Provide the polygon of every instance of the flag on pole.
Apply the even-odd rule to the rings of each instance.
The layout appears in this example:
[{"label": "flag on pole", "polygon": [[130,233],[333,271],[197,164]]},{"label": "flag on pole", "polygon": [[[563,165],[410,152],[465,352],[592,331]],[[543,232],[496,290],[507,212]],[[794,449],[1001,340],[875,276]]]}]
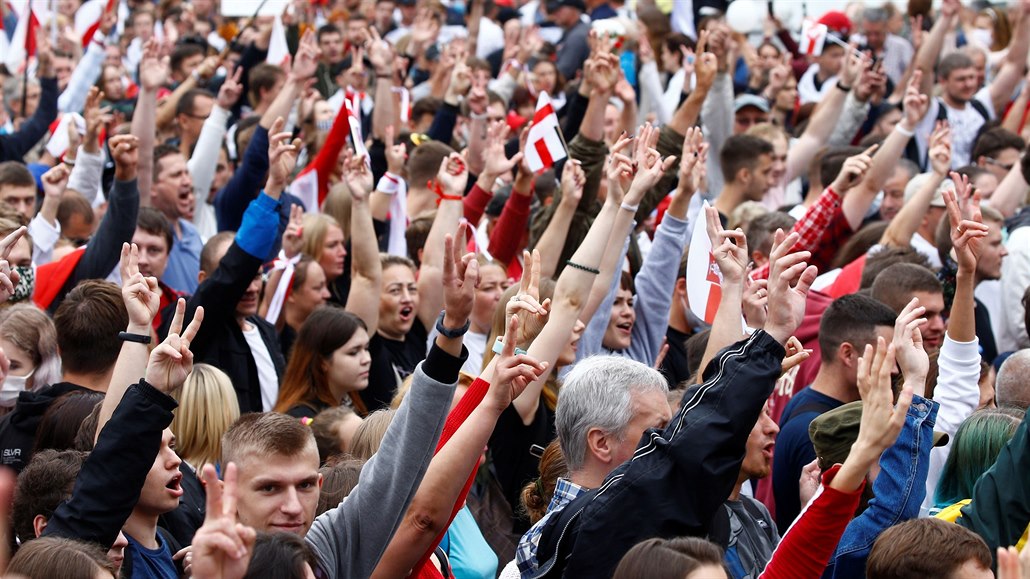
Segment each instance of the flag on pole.
[{"label": "flag on pole", "polygon": [[567,153],[563,139],[561,135],[557,116],[547,93],[542,91],[538,98],[538,102],[531,126],[528,134],[525,154],[528,167],[535,173],[551,167],[558,161],[567,157]]},{"label": "flag on pole", "polygon": [[30,1],[27,13],[19,17],[12,39],[4,57],[4,62],[9,72],[14,73],[22,71],[28,64],[29,59],[36,55],[37,41],[36,35],[40,24],[36,14],[32,7]]},{"label": "flag on pole", "polygon": [[349,99],[344,100],[347,113],[350,132],[350,136],[354,150],[356,156],[363,157],[367,165],[369,162],[369,155],[363,139],[360,115],[360,109]]},{"label": "flag on pole", "polygon": [[721,284],[722,276],[714,257],[712,245],[704,221],[705,210],[709,205],[706,200],[702,209],[699,213],[699,222],[694,225],[687,259],[686,280],[689,305],[693,313],[708,324],[713,323],[721,298]]},{"label": "flag on pole", "polygon": [[[81,33],[82,46],[85,50],[96,33],[100,28],[104,15],[109,12],[116,9],[117,4],[117,0],[91,0],[82,5],[76,14],[76,30]],[[85,30],[78,30],[80,27],[80,22],[82,15],[86,17],[85,22],[91,22]],[[95,12],[96,14],[95,18],[91,18]]]},{"label": "flag on pole", "polygon": [[808,19],[803,22],[802,29],[800,50],[803,54],[817,56],[821,55],[828,35],[828,27],[824,24],[820,24]]},{"label": "flag on pole", "polygon": [[275,66],[282,66],[289,54],[285,30],[280,14],[276,14],[273,20],[271,34],[267,53],[266,62]]}]

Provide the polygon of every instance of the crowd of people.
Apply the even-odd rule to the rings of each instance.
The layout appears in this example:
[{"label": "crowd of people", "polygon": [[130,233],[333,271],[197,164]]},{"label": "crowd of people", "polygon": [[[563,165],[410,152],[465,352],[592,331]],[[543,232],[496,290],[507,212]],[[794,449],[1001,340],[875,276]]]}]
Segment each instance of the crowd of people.
[{"label": "crowd of people", "polygon": [[[1030,1],[909,0],[904,6],[866,0],[786,25],[775,3],[746,0],[305,0],[243,3],[250,15],[234,15],[230,0],[1,1],[0,251],[0,573],[13,577],[206,579],[370,577],[541,578],[1029,578],[1030,366]],[[747,11],[765,25],[744,30]]]}]

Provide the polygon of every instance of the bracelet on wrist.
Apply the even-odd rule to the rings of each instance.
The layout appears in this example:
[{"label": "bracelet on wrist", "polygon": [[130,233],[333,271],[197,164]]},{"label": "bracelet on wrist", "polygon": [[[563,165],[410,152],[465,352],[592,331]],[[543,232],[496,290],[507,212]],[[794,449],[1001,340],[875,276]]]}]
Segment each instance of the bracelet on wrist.
[{"label": "bracelet on wrist", "polygon": [[895,126],[894,130],[902,135],[910,138],[914,136],[914,132],[904,128],[901,122],[898,122]]},{"label": "bracelet on wrist", "polygon": [[471,319],[468,319],[463,327],[457,328],[448,328],[444,326],[445,312],[441,312],[437,320],[435,327],[438,333],[444,337],[453,339],[461,337],[470,329]]},{"label": "bracelet on wrist", "polygon": [[850,92],[852,89],[852,87],[844,85],[842,81],[838,80],[836,85],[838,89],[839,89],[844,92]]},{"label": "bracelet on wrist", "polygon": [[125,342],[133,342],[147,345],[151,343],[152,340],[150,335],[132,333],[123,331],[118,334],[119,339]]},{"label": "bracelet on wrist", "polygon": [[620,204],[621,209],[629,211],[635,214],[639,208],[639,204],[633,205],[627,204],[625,201]]},{"label": "bracelet on wrist", "polygon": [[[492,347],[492,350],[494,354],[500,355],[503,351],[504,344],[503,343],[503,337],[498,336]],[[514,351],[515,355],[523,355],[528,354],[526,350],[516,347]]]},{"label": "bracelet on wrist", "polygon": [[585,266],[572,261],[573,260],[567,260],[566,263],[567,266],[596,275],[600,275],[600,270],[596,268]]}]

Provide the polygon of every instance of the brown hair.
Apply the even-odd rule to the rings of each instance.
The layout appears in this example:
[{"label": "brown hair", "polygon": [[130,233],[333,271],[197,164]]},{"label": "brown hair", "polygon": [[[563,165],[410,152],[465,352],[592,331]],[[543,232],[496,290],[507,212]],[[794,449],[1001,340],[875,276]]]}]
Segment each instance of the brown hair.
[{"label": "brown hair", "polygon": [[879,243],[887,227],[888,222],[882,221],[876,221],[861,227],[837,252],[832,263],[831,268],[842,268],[868,252],[874,245]]},{"label": "brown hair", "polygon": [[358,483],[360,473],[365,461],[351,458],[342,455],[331,458],[319,471],[323,480],[315,513],[315,518],[328,510],[338,506],[350,493]]},{"label": "brown hair", "polygon": [[11,516],[15,533],[23,546],[29,541],[36,539],[34,524],[35,516],[41,515],[49,520],[60,503],[71,496],[75,481],[88,455],[86,452],[72,451],[45,450],[34,454],[29,462],[18,476],[16,489],[14,495]]},{"label": "brown hair", "polygon": [[285,77],[285,72],[277,66],[266,63],[261,63],[250,70],[248,76],[248,91],[247,98],[253,108],[259,104],[262,90],[269,91],[273,90],[277,82]]},{"label": "brown hair", "polygon": [[913,519],[888,528],[875,541],[867,559],[866,576],[870,579],[912,579],[928,577],[950,577],[954,571],[970,560],[976,561],[983,569],[991,570],[992,558],[988,545],[978,535],[959,525],[931,517]]},{"label": "brown hair", "polygon": [[454,152],[452,148],[445,144],[437,141],[428,141],[418,146],[411,152],[406,166],[409,177],[409,182],[412,188],[420,188],[425,187],[426,182],[435,178],[445,157]]},{"label": "brown hair", "polygon": [[11,576],[22,576],[31,578],[64,579],[96,579],[98,571],[107,573],[114,579],[117,574],[115,569],[100,546],[70,539],[55,537],[43,537],[22,546],[11,560],[6,572]]},{"label": "brown hair", "polygon": [[369,414],[355,432],[352,442],[351,454],[354,458],[366,461],[377,452],[384,436],[396,413],[394,409],[382,409]]},{"label": "brown hair", "polygon": [[540,460],[539,468],[540,476],[523,487],[520,497],[522,505],[531,523],[534,524],[546,514],[557,484],[557,478],[567,476],[568,468],[560,447],[558,440],[553,440],[544,450]]},{"label": "brown hair", "polygon": [[646,576],[651,579],[681,579],[698,569],[707,566],[719,566],[729,575],[723,560],[723,549],[708,540],[694,537],[668,539],[654,538],[639,543],[629,550],[623,557],[615,571],[612,579],[633,579]]},{"label": "brown hair", "polygon": [[37,390],[45,385],[58,382],[61,378],[61,368],[56,331],[53,320],[44,312],[31,303],[19,303],[6,308],[0,312],[0,336],[28,353],[35,369],[26,389]]},{"label": "brown hair", "polygon": [[871,287],[871,297],[885,304],[896,312],[902,311],[915,292],[942,293],[943,289],[941,283],[932,271],[924,267],[910,263],[899,263],[886,268],[877,276]]},{"label": "brown hair", "polygon": [[262,455],[277,455],[290,456],[302,452],[309,446],[314,446],[314,438],[310,430],[298,420],[283,414],[269,412],[243,414],[229,429],[222,438],[222,447],[221,464],[225,465],[232,461],[238,463],[246,454],[251,453]]},{"label": "brown hair", "polygon": [[220,252],[222,247],[227,242],[232,243],[235,238],[235,232],[229,231],[222,231],[209,238],[207,242],[203,246],[200,257],[200,271],[204,272],[208,276],[212,275],[217,268],[221,259],[222,255],[215,255]]},{"label": "brown hair", "polygon": [[61,451],[74,448],[76,438],[82,422],[89,416],[97,404],[103,401],[104,397],[103,393],[86,390],[69,392],[53,402],[43,415],[36,433],[33,449],[34,453],[49,449]]},{"label": "brown hair", "polygon": [[318,449],[321,463],[325,464],[348,450],[340,446],[339,430],[344,420],[351,416],[356,416],[353,409],[344,405],[339,405],[323,410],[316,415],[309,425],[314,435]]},{"label": "brown hair", "polygon": [[351,210],[352,198],[342,182],[332,185],[323,203],[322,212],[329,217],[333,218],[343,233],[345,239],[349,239],[351,235],[350,231],[351,219]]},{"label": "brown hair", "polygon": [[[331,407],[339,405],[340,401],[335,398],[330,390],[328,378],[328,366],[334,352],[348,342],[359,328],[367,329],[365,323],[357,315],[332,306],[321,306],[312,313],[300,328],[279,391],[275,412],[286,412],[296,405],[317,400]],[[366,414],[367,410],[358,392],[353,390],[349,395],[352,405],[360,415]]]},{"label": "brown hair", "polygon": [[81,215],[84,223],[88,225],[92,226],[95,218],[93,209],[89,201],[81,194],[69,190],[62,194],[58,207],[56,218],[62,229],[67,229],[69,221],[73,215]]},{"label": "brown hair", "polygon": [[871,288],[881,272],[888,268],[901,263],[918,266],[929,270],[931,266],[925,255],[910,246],[904,247],[884,247],[873,254],[869,255],[863,267],[860,282],[860,289]]},{"label": "brown hair", "polygon": [[31,187],[36,188],[36,183],[32,174],[27,168],[25,164],[19,161],[5,161],[0,164],[0,190],[6,185],[21,187]]},{"label": "brown hair", "polygon": [[103,373],[113,367],[123,344],[117,335],[128,325],[129,319],[119,288],[112,283],[101,280],[85,280],[70,291],[55,312],[54,319],[58,346],[64,371],[91,374]]},{"label": "brown hair", "polygon": [[167,245],[167,250],[170,254],[174,241],[174,236],[171,224],[165,216],[159,211],[151,207],[140,207],[137,219],[137,229],[152,235],[164,238]]}]

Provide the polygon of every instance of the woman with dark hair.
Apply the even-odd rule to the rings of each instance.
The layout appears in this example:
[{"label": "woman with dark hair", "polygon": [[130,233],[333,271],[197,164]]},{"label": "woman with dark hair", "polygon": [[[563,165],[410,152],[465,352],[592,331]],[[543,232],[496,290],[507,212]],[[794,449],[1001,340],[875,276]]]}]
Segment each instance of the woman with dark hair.
[{"label": "woman with dark hair", "polygon": [[63,450],[73,449],[78,432],[82,423],[91,413],[98,403],[103,401],[104,394],[91,391],[72,391],[58,398],[45,412],[38,427],[33,452],[35,453],[46,449]]},{"label": "woman with dark hair", "polygon": [[322,306],[313,312],[301,327],[286,369],[275,410],[299,418],[313,418],[322,410],[342,404],[349,404],[362,416],[367,413],[367,408],[359,393],[370,385],[368,379],[371,360],[368,349],[369,335],[365,322],[356,315],[331,306]]},{"label": "woman with dark hair", "polygon": [[654,579],[726,579],[729,575],[724,563],[722,549],[713,543],[704,539],[692,537],[670,539],[650,539],[637,544],[624,556],[614,574],[612,579],[632,579],[643,577]]}]

